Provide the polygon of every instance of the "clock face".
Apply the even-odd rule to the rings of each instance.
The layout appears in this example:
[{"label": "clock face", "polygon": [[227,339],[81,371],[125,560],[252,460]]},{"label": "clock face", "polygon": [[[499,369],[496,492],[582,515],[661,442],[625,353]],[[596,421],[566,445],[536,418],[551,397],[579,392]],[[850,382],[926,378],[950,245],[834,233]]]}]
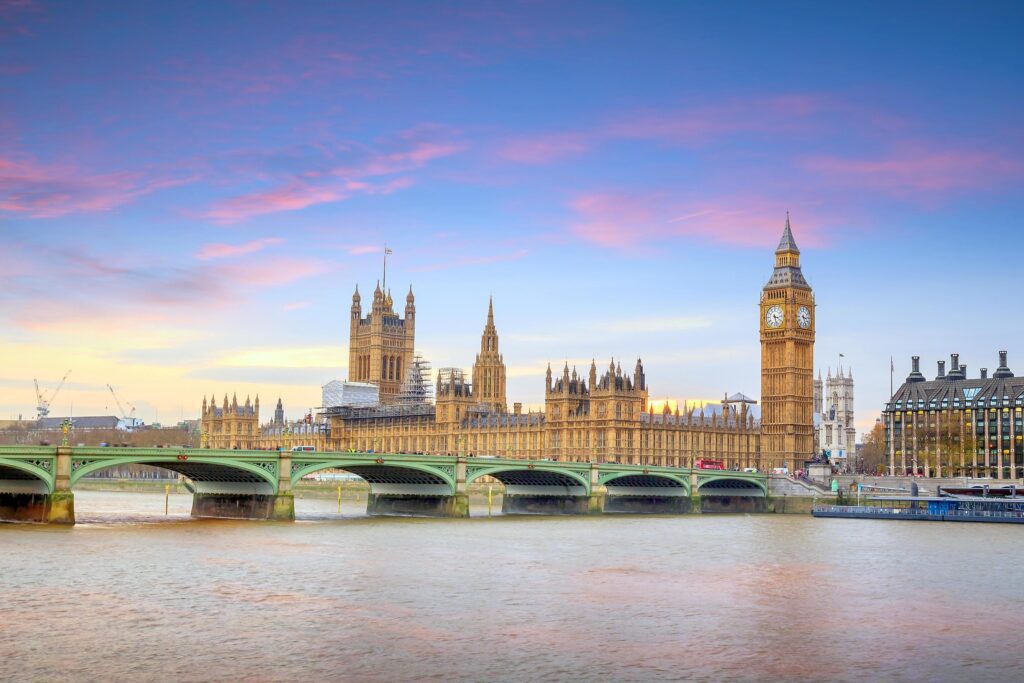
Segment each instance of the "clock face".
[{"label": "clock face", "polygon": [[784,318],[784,313],[782,307],[778,305],[773,305],[767,310],[765,319],[768,327],[773,328],[778,328],[783,324]]},{"label": "clock face", "polygon": [[808,307],[800,307],[798,311],[797,318],[799,324],[801,328],[809,328],[810,324],[810,313]]}]

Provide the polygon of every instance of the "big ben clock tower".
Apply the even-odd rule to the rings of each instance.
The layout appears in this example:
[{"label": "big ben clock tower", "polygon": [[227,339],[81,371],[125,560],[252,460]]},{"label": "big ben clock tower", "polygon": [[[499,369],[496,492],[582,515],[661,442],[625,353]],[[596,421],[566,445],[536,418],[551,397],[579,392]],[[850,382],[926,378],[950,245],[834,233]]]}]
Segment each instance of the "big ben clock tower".
[{"label": "big ben clock tower", "polygon": [[813,293],[802,273],[799,261],[799,250],[792,235],[788,212],[786,224],[775,254],[775,270],[762,292],[760,306],[761,376],[761,461],[766,466],[787,466],[791,473],[801,468],[814,453],[813,404],[813,352],[815,332],[815,306]]}]

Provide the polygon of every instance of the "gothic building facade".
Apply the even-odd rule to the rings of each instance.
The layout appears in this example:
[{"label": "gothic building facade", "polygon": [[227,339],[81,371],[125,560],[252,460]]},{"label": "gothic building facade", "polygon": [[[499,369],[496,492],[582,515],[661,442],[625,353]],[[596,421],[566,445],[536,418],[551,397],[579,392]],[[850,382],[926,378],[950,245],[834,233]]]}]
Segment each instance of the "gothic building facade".
[{"label": "gothic building facade", "polygon": [[762,415],[761,419],[762,451],[764,459],[772,466],[785,466],[792,472],[803,467],[803,463],[814,455],[813,394],[813,354],[815,335],[815,306],[814,295],[801,270],[800,253],[792,234],[788,213],[784,230],[775,254],[775,267],[772,275],[762,291],[760,305],[761,373]]},{"label": "gothic building facade", "polygon": [[472,386],[477,388],[477,398],[480,403],[494,412],[503,413],[507,411],[506,394],[506,370],[503,358],[498,349],[498,336],[494,322],[493,311],[493,300],[489,301],[487,320],[481,339],[480,353],[476,357],[472,374]]},{"label": "gothic building facade", "polygon": [[379,400],[385,404],[395,403],[413,358],[415,343],[415,301],[411,286],[407,295],[404,319],[394,312],[390,291],[384,292],[378,283],[374,292],[370,310],[365,318],[362,314],[361,297],[357,288],[353,295],[350,316],[349,357],[349,380],[355,382],[367,382],[379,386]]},{"label": "gothic building facade", "polygon": [[233,396],[230,404],[225,393],[222,405],[218,407],[214,396],[209,401],[204,397],[202,405],[200,425],[201,441],[205,447],[224,449],[250,449],[260,447],[261,435],[259,421],[259,396],[252,403],[248,397],[241,406],[237,400],[237,396]]},{"label": "gothic building facade", "polygon": [[834,376],[830,367],[823,383],[819,369],[819,377],[814,380],[814,399],[816,452],[824,454],[832,463],[842,471],[848,471],[855,453],[854,394],[854,383],[851,369],[847,368],[845,372],[840,365]]},{"label": "gothic building facade", "polygon": [[[377,286],[369,314],[364,318],[357,288],[351,307],[349,380],[373,383],[380,387],[380,405],[323,407],[311,427],[291,428],[276,416],[252,446],[270,448],[309,445],[321,450],[456,454],[682,466],[692,466],[699,460],[719,460],[728,468],[787,466],[798,470],[814,452],[813,391],[814,296],[800,269],[799,255],[788,219],[776,255],[775,271],[761,294],[762,405],[760,422],[755,417],[752,400],[745,397],[682,412],[667,405],[656,411],[649,401],[648,379],[639,358],[630,373],[613,361],[602,372],[594,361],[583,374],[565,364],[558,376],[546,370],[543,410],[524,411],[518,402],[507,408],[505,367],[491,301],[470,378],[459,368],[445,368],[437,374],[434,402],[396,403],[404,375],[414,356],[415,305],[411,287],[407,297],[404,319],[394,313],[390,295]],[[204,403],[204,425],[214,447],[229,447],[222,431],[213,439],[214,422],[205,420],[207,410]]]}]

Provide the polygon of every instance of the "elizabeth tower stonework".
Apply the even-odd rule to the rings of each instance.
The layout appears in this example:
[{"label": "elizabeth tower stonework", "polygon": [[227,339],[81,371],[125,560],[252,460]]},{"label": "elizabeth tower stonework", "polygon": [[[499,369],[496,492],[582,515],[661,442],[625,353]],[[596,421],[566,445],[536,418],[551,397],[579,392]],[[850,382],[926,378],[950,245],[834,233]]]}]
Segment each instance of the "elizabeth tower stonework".
[{"label": "elizabeth tower stonework", "polygon": [[813,292],[803,276],[799,260],[799,250],[792,235],[788,213],[784,232],[775,253],[775,266],[772,276],[763,289],[760,302],[761,380],[762,409],[761,424],[761,452],[763,460],[768,466],[787,466],[791,472],[804,467],[804,461],[812,457],[814,450],[813,404],[813,352],[815,332],[815,306]]}]

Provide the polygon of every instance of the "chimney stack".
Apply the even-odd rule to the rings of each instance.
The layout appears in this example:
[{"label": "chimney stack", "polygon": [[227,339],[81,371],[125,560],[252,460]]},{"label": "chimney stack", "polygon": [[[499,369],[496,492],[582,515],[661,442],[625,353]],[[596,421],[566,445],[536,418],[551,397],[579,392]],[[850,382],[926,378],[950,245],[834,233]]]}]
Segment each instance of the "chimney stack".
[{"label": "chimney stack", "polygon": [[951,372],[956,372],[960,369],[959,358],[959,353],[951,353]]},{"label": "chimney stack", "polygon": [[1004,350],[999,352],[999,357],[1000,363],[998,368],[993,374],[993,378],[1010,378],[1014,377],[1014,373],[1010,369],[1007,364],[1007,351]]},{"label": "chimney stack", "polygon": [[907,378],[906,382],[918,382],[925,381],[926,378],[920,372],[920,356],[912,356],[912,371]]},{"label": "chimney stack", "polygon": [[982,378],[980,379],[987,379],[988,377],[988,372],[987,368],[981,368],[980,373],[981,373],[980,377]]},{"label": "chimney stack", "polygon": [[937,379],[941,379],[945,377],[945,361],[941,360],[937,361],[938,369]]}]

